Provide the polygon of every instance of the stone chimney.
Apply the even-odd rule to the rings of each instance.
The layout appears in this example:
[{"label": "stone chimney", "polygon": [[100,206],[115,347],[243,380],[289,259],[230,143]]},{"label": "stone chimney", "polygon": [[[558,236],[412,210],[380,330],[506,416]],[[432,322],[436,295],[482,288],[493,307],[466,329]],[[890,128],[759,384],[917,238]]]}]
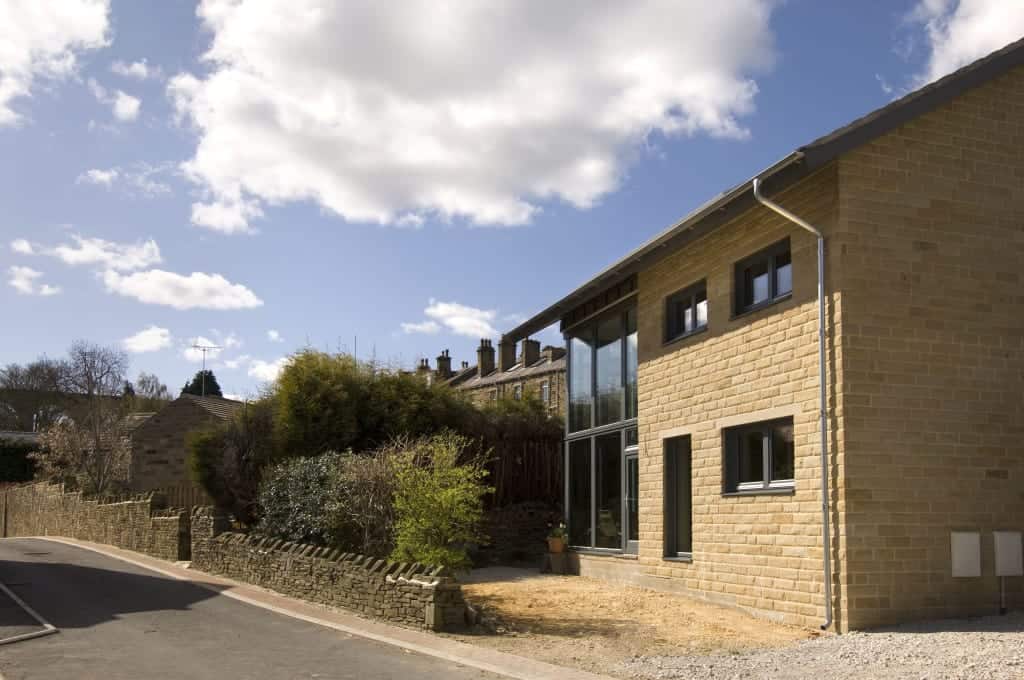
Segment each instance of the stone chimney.
[{"label": "stone chimney", "polygon": [[553,362],[561,358],[565,355],[566,351],[564,347],[558,347],[549,345],[544,347],[542,353],[549,362]]},{"label": "stone chimney", "polygon": [[416,375],[424,378],[428,377],[431,371],[428,358],[420,359],[416,369]]},{"label": "stone chimney", "polygon": [[509,370],[516,364],[516,348],[514,342],[502,340],[499,344],[498,349],[498,371],[503,372]]},{"label": "stone chimney", "polygon": [[489,339],[481,339],[480,345],[477,351],[478,358],[477,371],[478,377],[483,377],[493,372],[495,367],[495,351]]},{"label": "stone chimney", "polygon": [[461,364],[461,370],[465,370],[469,368],[469,362],[467,361],[462,361]]},{"label": "stone chimney", "polygon": [[522,341],[522,350],[521,361],[524,367],[531,366],[540,360],[540,345],[539,341],[527,338]]},{"label": "stone chimney", "polygon": [[445,380],[451,377],[453,374],[451,366],[451,360],[448,349],[445,349],[436,359],[436,364],[437,366],[436,373],[439,379]]}]

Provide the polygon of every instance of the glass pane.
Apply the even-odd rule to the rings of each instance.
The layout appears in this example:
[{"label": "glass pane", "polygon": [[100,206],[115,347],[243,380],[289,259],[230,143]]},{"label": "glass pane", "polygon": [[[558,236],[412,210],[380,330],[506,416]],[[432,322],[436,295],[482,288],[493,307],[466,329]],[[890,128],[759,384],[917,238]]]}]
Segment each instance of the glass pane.
[{"label": "glass pane", "polygon": [[637,541],[639,536],[638,507],[639,486],[638,475],[638,459],[636,455],[630,456],[626,459],[626,473],[627,477],[626,492],[627,530],[627,541]]},{"label": "glass pane", "polygon": [[623,417],[622,332],[622,316],[617,314],[597,324],[597,415],[595,426],[621,421]]},{"label": "glass pane", "polygon": [[570,391],[569,398],[570,402],[569,417],[570,431],[576,431],[591,428],[592,392],[592,346],[589,338],[577,337],[572,337],[570,341],[570,360],[569,373]]},{"label": "glass pane", "polygon": [[708,316],[708,305],[706,291],[701,289],[696,296],[696,328],[702,328],[707,326]]},{"label": "glass pane", "polygon": [[673,534],[669,537],[671,542],[669,552],[681,553],[692,552],[692,502],[691,479],[691,450],[689,437],[679,437],[667,441],[670,476],[668,488],[672,495],[671,506],[674,512],[672,518]]},{"label": "glass pane", "polygon": [[758,430],[741,434],[739,444],[738,483],[764,482],[763,460],[764,434]]},{"label": "glass pane", "polygon": [[744,307],[752,306],[760,303],[765,302],[769,299],[769,288],[768,261],[762,261],[748,267],[744,272],[744,295],[743,299]]},{"label": "glass pane", "polygon": [[775,295],[779,296],[787,294],[792,291],[792,275],[791,256],[789,251],[775,256],[775,270],[776,290]]},{"label": "glass pane", "polygon": [[625,443],[627,448],[628,447],[634,446],[638,445],[638,432],[636,428],[631,428],[626,430],[625,434],[626,438]]},{"label": "glass pane", "polygon": [[690,333],[694,328],[693,308],[688,304],[683,311],[683,333]]},{"label": "glass pane", "polygon": [[627,310],[626,327],[626,371],[625,390],[626,418],[635,418],[637,414],[637,404],[638,346],[637,323],[637,313],[635,307]]},{"label": "glass pane", "polygon": [[792,480],[794,476],[794,452],[793,429],[791,424],[777,425],[772,428],[772,481],[785,480]]},{"label": "glass pane", "polygon": [[596,547],[617,549],[622,547],[622,496],[621,469],[622,463],[621,434],[617,432],[595,438],[597,475],[596,484]]},{"label": "glass pane", "polygon": [[575,546],[591,546],[591,439],[586,439],[569,443],[569,543]]}]

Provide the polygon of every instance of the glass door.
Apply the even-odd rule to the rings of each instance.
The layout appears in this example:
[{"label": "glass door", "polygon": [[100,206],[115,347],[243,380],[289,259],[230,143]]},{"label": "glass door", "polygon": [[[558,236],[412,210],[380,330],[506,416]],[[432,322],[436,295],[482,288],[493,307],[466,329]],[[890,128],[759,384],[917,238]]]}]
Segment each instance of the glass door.
[{"label": "glass door", "polygon": [[625,493],[624,497],[625,533],[625,553],[638,554],[639,525],[638,514],[639,480],[638,457],[636,451],[625,455]]}]

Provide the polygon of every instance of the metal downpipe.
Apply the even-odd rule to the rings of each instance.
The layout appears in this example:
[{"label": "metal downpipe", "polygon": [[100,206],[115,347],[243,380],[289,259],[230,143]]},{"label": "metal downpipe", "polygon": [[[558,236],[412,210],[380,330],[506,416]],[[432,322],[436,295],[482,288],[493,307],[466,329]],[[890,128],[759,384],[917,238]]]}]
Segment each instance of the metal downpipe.
[{"label": "metal downpipe", "polygon": [[829,466],[827,424],[827,400],[825,332],[826,324],[824,278],[825,271],[824,248],[824,237],[820,230],[782,207],[763,197],[760,192],[760,178],[754,178],[752,184],[754,197],[759,203],[817,237],[817,274],[819,369],[820,399],[821,475],[823,559],[824,591],[826,616],[825,621],[820,627],[824,631],[833,625],[831,548],[829,507],[829,487],[828,482]]}]

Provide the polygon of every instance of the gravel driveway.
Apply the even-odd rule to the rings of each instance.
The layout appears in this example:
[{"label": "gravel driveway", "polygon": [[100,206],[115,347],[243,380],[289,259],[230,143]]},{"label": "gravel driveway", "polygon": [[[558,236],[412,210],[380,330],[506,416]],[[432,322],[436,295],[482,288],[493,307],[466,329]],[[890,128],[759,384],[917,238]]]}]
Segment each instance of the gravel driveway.
[{"label": "gravel driveway", "polygon": [[966,620],[946,620],[815,639],[782,648],[732,654],[639,657],[622,664],[621,674],[638,678],[673,679],[677,678],[728,679],[738,678],[779,680],[809,678],[852,680],[912,678],[916,680],[1021,680],[1024,676],[1024,613],[1016,612],[1009,615]]}]

